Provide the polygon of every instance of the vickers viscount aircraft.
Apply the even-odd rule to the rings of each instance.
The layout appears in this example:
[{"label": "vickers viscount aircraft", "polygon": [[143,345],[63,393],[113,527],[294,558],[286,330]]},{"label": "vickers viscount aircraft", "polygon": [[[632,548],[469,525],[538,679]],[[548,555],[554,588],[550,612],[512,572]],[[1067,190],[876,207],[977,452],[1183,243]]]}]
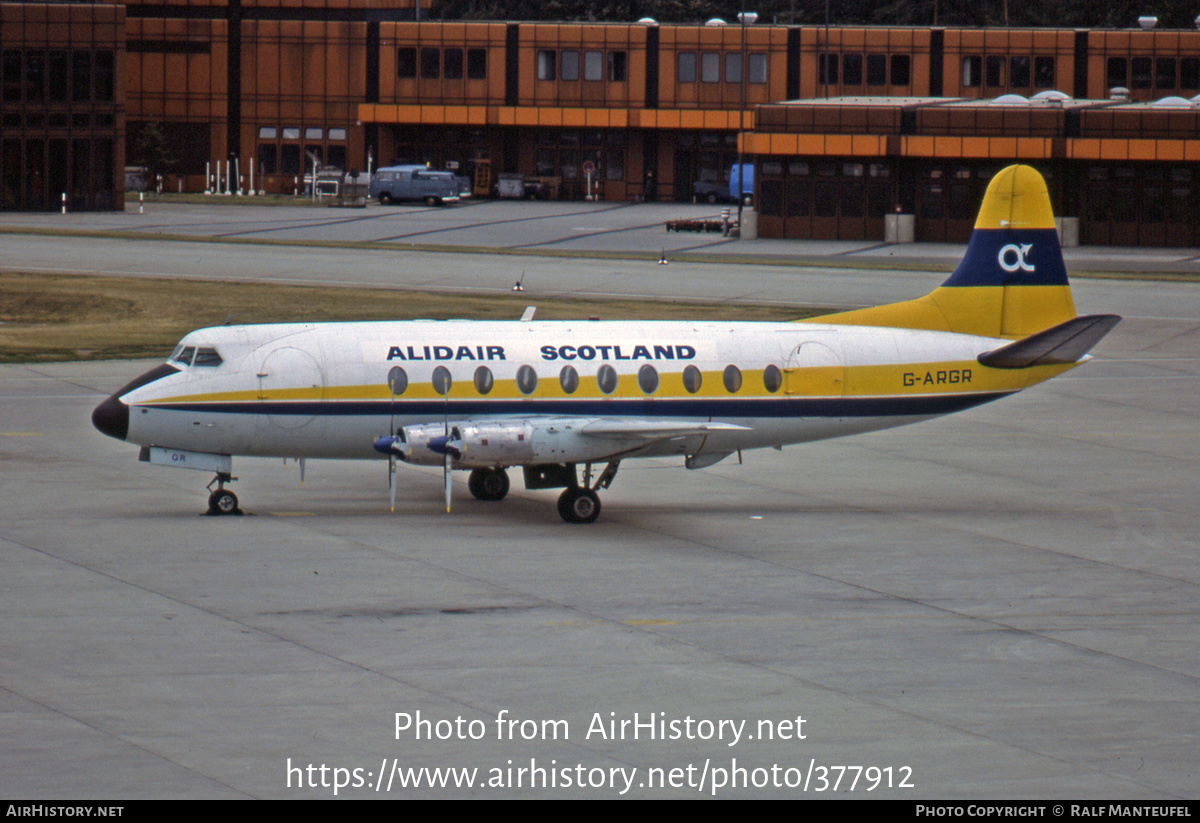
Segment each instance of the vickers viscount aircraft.
[{"label": "vickers viscount aircraft", "polygon": [[1113,315],[1076,316],[1044,180],[1029,166],[1013,166],[999,173],[989,186],[964,258],[943,286],[916,300],[789,323],[534,321],[427,321],[226,326],[202,329],[186,335],[167,361],[117,391],[94,410],[93,423],[103,433],[141,446],[143,461],[215,472],[208,508],[216,514],[240,511],[230,489],[233,455],[305,458],[382,458],[444,467],[446,508],[450,510],[451,470],[470,470],[469,489],[478,500],[502,500],[509,490],[508,467],[522,467],[526,489],[563,488],[557,509],[568,523],[593,522],[601,511],[598,490],[609,487],[623,459],[680,456],[689,470],[711,466],[734,453],[882,429],[956,412],[1015,393],[1073,368],[1121,318]]}]

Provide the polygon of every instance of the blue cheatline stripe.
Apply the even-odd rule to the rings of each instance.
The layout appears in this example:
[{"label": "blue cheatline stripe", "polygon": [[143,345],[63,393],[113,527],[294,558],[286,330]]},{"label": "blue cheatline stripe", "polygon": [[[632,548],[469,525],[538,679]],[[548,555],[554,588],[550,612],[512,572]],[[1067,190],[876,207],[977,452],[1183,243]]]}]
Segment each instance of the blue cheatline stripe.
[{"label": "blue cheatline stripe", "polygon": [[1056,229],[1013,229],[975,229],[970,238],[966,252],[950,278],[942,284],[946,287],[998,286],[1015,285],[1048,286],[1067,286],[1068,281]]},{"label": "blue cheatline stripe", "polygon": [[493,400],[342,401],[173,403],[153,406],[165,410],[235,414],[266,414],[276,416],[388,416],[442,418],[448,415],[455,417],[536,416],[557,415],[595,417],[625,416],[645,418],[751,418],[928,416],[952,413],[1005,397],[1014,392],[982,392],[931,396],[828,398],[791,398],[787,397],[752,399],[730,398],[569,400],[563,399]]}]

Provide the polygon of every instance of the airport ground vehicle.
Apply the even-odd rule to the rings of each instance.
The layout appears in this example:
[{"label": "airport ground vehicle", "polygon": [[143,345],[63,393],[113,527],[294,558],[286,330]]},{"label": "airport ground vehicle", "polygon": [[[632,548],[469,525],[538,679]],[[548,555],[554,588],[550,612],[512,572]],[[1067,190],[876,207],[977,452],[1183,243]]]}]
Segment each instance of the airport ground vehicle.
[{"label": "airport ground vehicle", "polygon": [[720,202],[738,202],[738,190],[740,184],[741,194],[747,206],[752,201],[754,185],[754,168],[752,164],[742,164],[741,168],[745,174],[740,173],[737,164],[729,170],[727,182],[718,182],[714,180],[699,180],[693,183],[693,193],[697,200],[701,200],[713,204]]},{"label": "airport ground vehicle", "polygon": [[369,189],[369,196],[378,199],[382,205],[403,201],[422,201],[431,206],[459,201],[461,188],[458,178],[451,172],[435,171],[420,165],[381,167],[372,178]]}]

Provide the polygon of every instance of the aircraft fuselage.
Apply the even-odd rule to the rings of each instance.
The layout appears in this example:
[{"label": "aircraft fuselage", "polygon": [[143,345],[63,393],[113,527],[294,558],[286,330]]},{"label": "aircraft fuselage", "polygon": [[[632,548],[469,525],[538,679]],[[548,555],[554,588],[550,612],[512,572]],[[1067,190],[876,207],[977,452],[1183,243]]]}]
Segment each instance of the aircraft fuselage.
[{"label": "aircraft fuselage", "polygon": [[[126,439],[132,443],[205,452],[262,456],[378,458],[372,441],[405,426],[465,421],[635,418],[640,420],[725,421],[745,428],[643,444],[639,455],[721,452],[789,444],[889,427],[956,411],[1012,393],[1064,370],[1063,365],[1018,371],[986,368],[975,357],[1005,344],[1005,340],[920,330],[782,323],[537,321],[529,322],[412,321],[217,327],[189,333],[168,363],[179,369],[123,396],[130,409]],[[629,451],[629,441],[598,443],[580,459],[565,453],[531,452],[524,461],[583,462]],[[185,362],[187,350],[219,352],[219,365]]]}]

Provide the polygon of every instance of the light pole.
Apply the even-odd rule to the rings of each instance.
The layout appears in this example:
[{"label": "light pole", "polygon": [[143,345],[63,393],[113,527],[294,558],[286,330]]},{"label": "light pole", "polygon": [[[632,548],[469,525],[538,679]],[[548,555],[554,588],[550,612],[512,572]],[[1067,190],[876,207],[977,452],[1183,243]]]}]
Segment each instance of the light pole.
[{"label": "light pole", "polygon": [[747,86],[747,76],[750,66],[746,46],[746,27],[755,23],[758,16],[756,12],[746,12],[743,0],[742,9],[738,15],[740,30],[741,49],[739,57],[742,65],[740,75],[739,128],[737,158],[737,214],[739,241],[742,237],[743,228],[742,215],[744,198],[743,194],[744,178],[743,153],[744,133],[744,117],[746,104]]}]

